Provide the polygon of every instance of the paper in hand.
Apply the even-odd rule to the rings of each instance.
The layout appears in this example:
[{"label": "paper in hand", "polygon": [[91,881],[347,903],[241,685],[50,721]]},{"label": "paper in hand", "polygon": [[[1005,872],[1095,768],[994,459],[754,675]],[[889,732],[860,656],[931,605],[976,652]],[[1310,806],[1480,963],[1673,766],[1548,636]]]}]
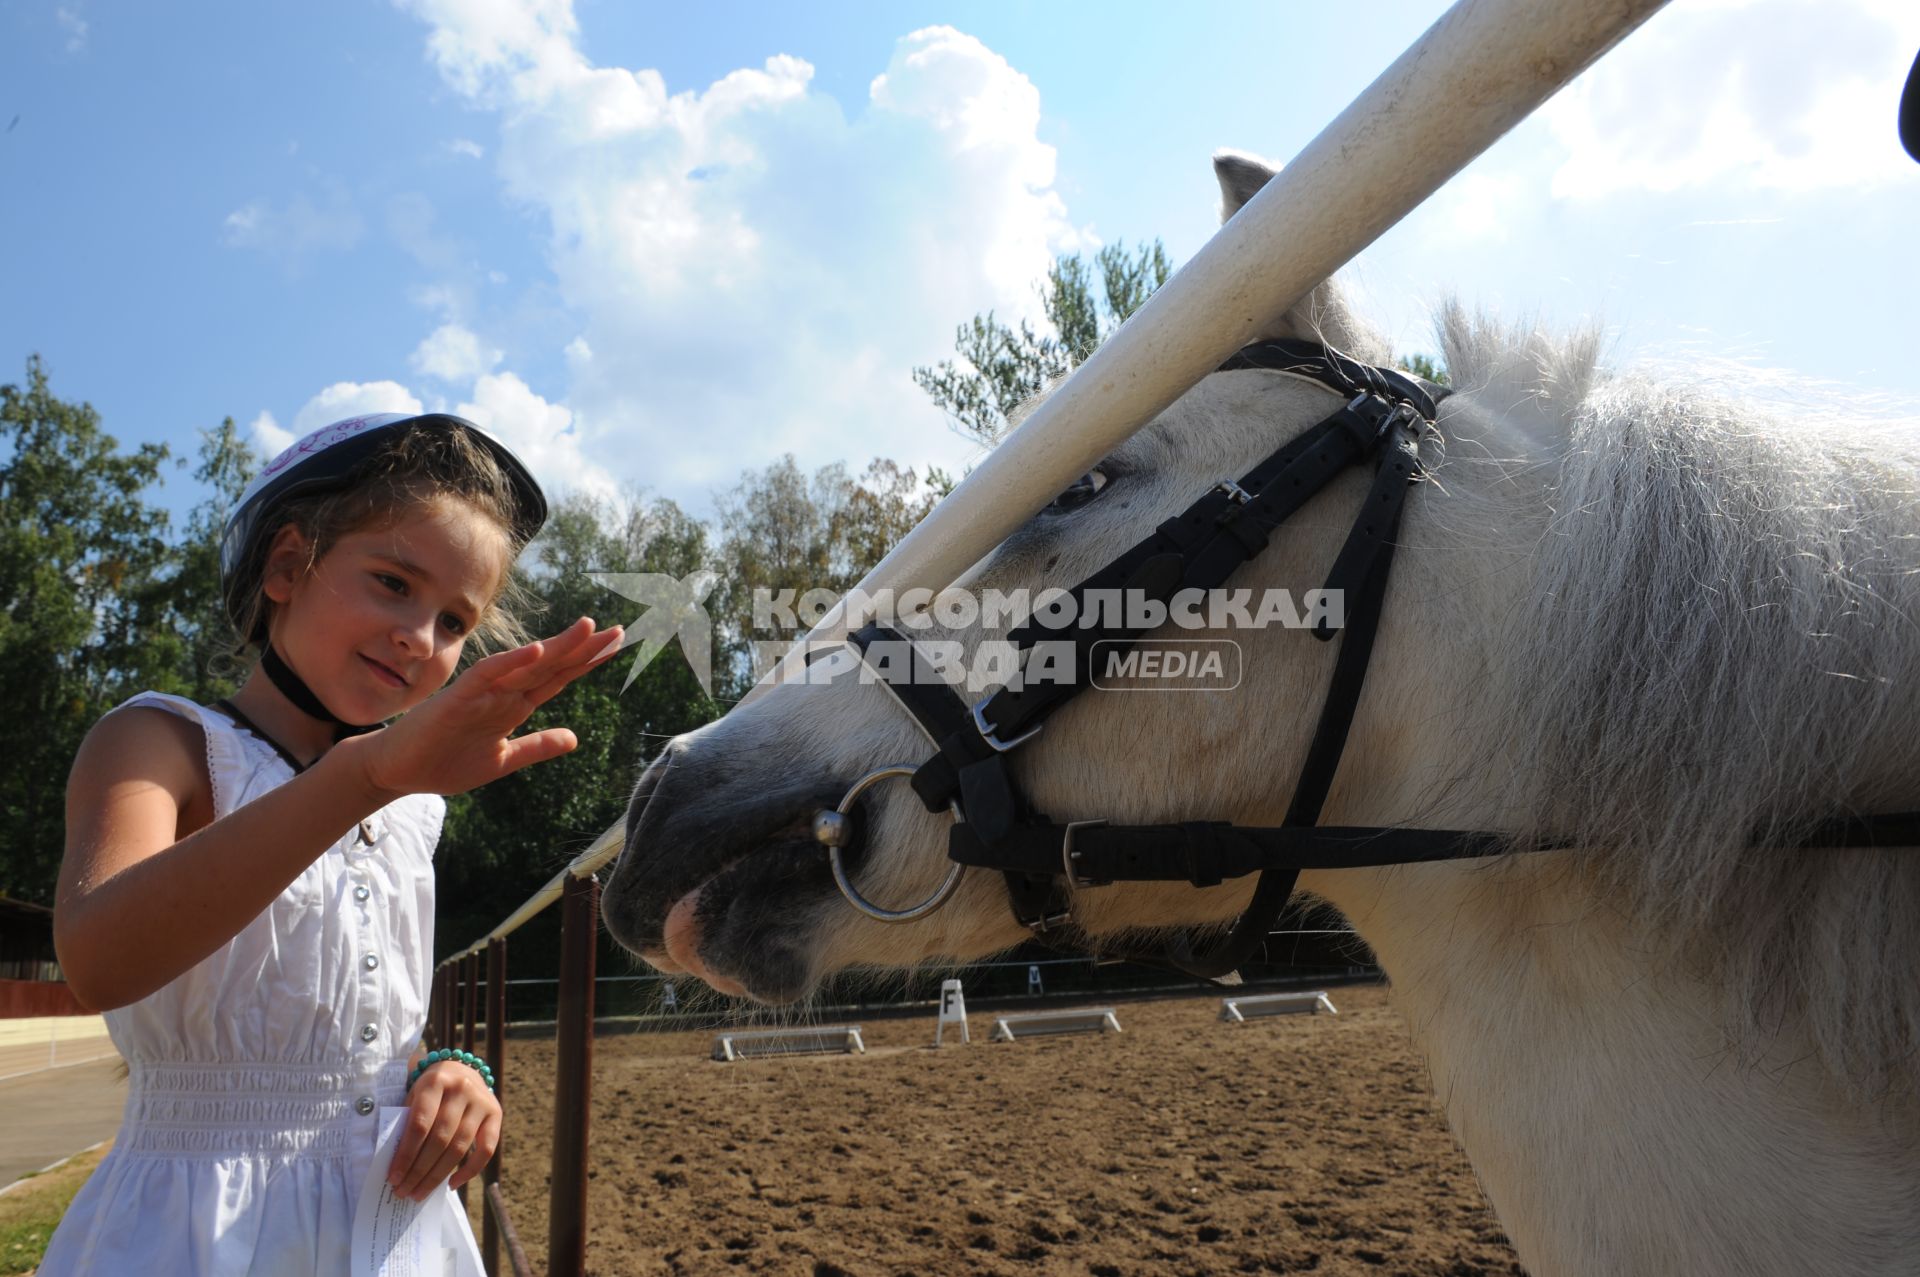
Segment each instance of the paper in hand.
[{"label": "paper in hand", "polygon": [[356,1203],[351,1244],[351,1277],[484,1277],[481,1261],[463,1210],[450,1190],[442,1187],[423,1202],[398,1197],[385,1179],[400,1139],[404,1107],[380,1108],[377,1121],[378,1138],[371,1166]]}]

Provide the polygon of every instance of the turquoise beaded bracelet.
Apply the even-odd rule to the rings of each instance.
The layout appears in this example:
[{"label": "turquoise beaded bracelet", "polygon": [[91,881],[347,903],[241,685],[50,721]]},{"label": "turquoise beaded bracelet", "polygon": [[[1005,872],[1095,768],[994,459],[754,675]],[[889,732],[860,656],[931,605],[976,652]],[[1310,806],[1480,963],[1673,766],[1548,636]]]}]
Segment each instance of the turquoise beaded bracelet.
[{"label": "turquoise beaded bracelet", "polygon": [[414,1068],[407,1081],[408,1090],[427,1069],[440,1062],[452,1061],[464,1064],[479,1072],[490,1090],[495,1089],[495,1078],[485,1059],[463,1050],[441,1049],[428,1052]]}]

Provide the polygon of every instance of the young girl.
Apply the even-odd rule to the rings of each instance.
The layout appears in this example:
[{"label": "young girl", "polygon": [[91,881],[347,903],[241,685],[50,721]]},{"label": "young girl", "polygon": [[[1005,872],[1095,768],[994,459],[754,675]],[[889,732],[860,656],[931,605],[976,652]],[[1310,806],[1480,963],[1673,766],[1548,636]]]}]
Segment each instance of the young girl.
[{"label": "young girl", "polygon": [[446,1059],[409,1078],[425,1016],[432,952],[434,852],[448,796],[574,749],[566,728],[511,737],[534,709],[613,654],[621,636],[583,619],[558,635],[480,659],[442,693],[471,636],[517,633],[501,602],[510,565],[547,516],[539,486],[509,449],[460,417],[384,415],[342,421],[305,437],[272,462],[243,494],[223,536],[221,566],[228,617],[260,658],[236,696],[211,708],[159,693],[140,694],[102,719],[85,740],[71,772],[54,934],[64,971],[79,999],[101,1010],[131,1072],[122,1131],[53,1236],[42,1275],[344,1275],[355,1202],[371,1163],[379,1107],[406,1105],[407,1131],[385,1175],[400,1194],[422,1200],[478,1173],[498,1142],[501,1112],[483,1070]]}]

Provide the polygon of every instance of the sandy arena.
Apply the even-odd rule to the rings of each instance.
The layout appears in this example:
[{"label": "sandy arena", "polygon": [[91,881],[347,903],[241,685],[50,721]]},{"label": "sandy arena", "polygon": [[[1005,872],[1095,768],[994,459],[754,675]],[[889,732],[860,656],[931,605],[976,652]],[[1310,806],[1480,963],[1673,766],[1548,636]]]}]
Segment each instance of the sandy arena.
[{"label": "sandy arena", "polygon": [[[589,1272],[599,1275],[763,1273],[827,1277],[909,1274],[1135,1275],[1268,1273],[1485,1275],[1522,1271],[1435,1105],[1403,1024],[1378,987],[1334,989],[1340,1014],[1219,1024],[1217,996],[1118,1003],[1124,1033],[990,1044],[991,1013],[973,1009],[971,1045],[932,1050],[934,1016],[866,1021],[867,1055],[709,1062],[710,1031],[601,1037],[595,1044]],[[515,1039],[509,1043],[506,1199],[537,1269],[545,1254],[553,1044]]]}]

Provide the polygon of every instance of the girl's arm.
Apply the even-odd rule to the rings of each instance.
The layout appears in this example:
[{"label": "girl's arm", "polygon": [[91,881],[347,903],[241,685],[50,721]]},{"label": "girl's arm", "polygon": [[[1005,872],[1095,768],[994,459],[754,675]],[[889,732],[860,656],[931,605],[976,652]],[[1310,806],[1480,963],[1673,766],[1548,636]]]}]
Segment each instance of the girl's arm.
[{"label": "girl's arm", "polygon": [[585,619],[560,636],[479,661],[450,686],[380,732],[341,741],[300,775],[218,820],[180,836],[207,791],[200,729],[163,711],[138,708],[109,715],[91,731],[76,760],[68,787],[67,841],[56,901],[54,942],[70,986],[81,1002],[100,1011],[127,1005],[166,985],[234,937],[316,858],[359,820],[407,792],[459,793],[575,747],[573,733],[561,727],[510,739],[533,709],[618,650],[618,629],[596,636]]},{"label": "girl's arm", "polygon": [[183,822],[203,813],[208,788],[201,728],[162,709],[134,708],[107,715],[86,737],[70,775],[67,798],[67,842],[56,899],[55,942],[64,975],[79,1001],[99,1011],[125,1006],[160,988],[214,952],[239,932],[354,823],[391,801],[368,780],[355,739],[342,742],[305,771],[262,797],[176,841]]}]

